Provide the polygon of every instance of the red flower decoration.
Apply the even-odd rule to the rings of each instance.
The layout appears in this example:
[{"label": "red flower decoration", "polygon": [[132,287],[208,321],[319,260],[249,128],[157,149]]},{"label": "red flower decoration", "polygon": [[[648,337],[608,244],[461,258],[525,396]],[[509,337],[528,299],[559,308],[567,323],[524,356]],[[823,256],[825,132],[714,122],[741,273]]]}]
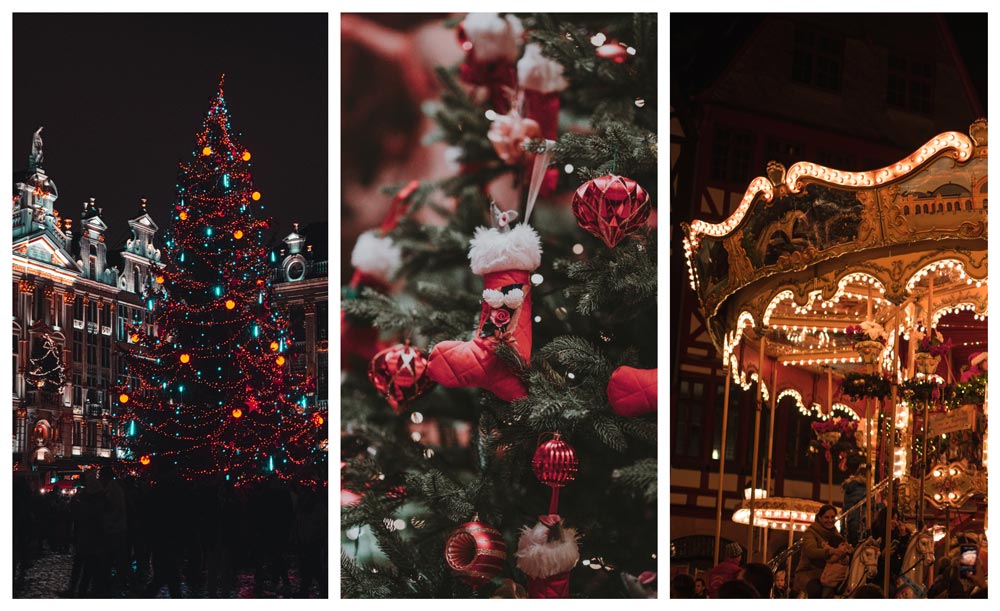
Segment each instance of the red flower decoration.
[{"label": "red flower decoration", "polygon": [[493,309],[490,314],[490,320],[496,327],[501,327],[509,323],[511,319],[511,313],[502,307],[497,309]]}]

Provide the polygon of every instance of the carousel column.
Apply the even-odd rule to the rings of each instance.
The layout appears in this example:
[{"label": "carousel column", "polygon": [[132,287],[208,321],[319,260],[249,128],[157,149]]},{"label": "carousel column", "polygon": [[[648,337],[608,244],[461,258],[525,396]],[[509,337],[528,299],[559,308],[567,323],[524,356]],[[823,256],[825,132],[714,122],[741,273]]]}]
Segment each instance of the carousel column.
[{"label": "carousel column", "polygon": [[[893,504],[895,488],[895,482],[890,469],[887,485],[883,559],[883,573],[884,577],[883,590],[885,596],[890,597],[889,585],[890,581],[890,562],[892,538],[892,526]],[[890,400],[892,407],[896,405],[898,394],[898,383],[897,379],[898,367],[898,359],[893,355],[893,374],[891,380]],[[889,427],[887,448],[889,456],[893,456],[895,442],[894,427]],[[898,311],[896,316],[894,329],[898,329]]]},{"label": "carousel column", "polygon": [[[828,493],[829,491],[828,502],[831,506],[834,504],[833,470],[833,454],[832,449],[828,451],[828,486],[829,484]],[[833,417],[832,406],[832,368],[828,366],[827,371],[828,390],[827,394],[828,402],[828,417]]]},{"label": "carousel column", "polygon": [[755,405],[755,420],[751,472],[751,490],[749,500],[750,519],[748,525],[748,561],[752,561],[751,559],[754,549],[755,506],[757,482],[757,462],[759,454],[761,417],[763,405],[763,390],[764,386],[763,373],[763,365],[765,356],[766,340],[761,329],[759,348],[759,356],[757,376],[757,395]]},{"label": "carousel column", "polygon": [[[922,444],[919,494],[918,523],[922,525],[924,520],[925,510],[924,487],[924,482],[927,470],[926,468],[928,451],[929,415],[930,399],[924,400],[924,406],[922,428]],[[928,291],[926,317],[926,332],[930,335],[933,331],[932,325],[933,319],[933,298],[934,278],[934,274],[928,274]]]},{"label": "carousel column", "polygon": [[722,427],[721,448],[719,458],[719,473],[717,499],[716,524],[713,565],[719,564],[723,499],[723,485],[725,466],[727,431],[728,417],[730,394],[730,363],[727,361],[724,365],[723,373],[725,378],[724,395],[724,406],[722,422]]},{"label": "carousel column", "polygon": [[[771,485],[774,425],[777,396],[777,374],[778,364],[776,360],[772,368],[772,382],[770,396],[770,414],[767,452],[765,458],[765,474],[763,489],[768,496],[772,496]],[[766,562],[768,551],[768,546],[769,526],[765,525],[763,535],[762,550],[763,548],[763,556]]]}]

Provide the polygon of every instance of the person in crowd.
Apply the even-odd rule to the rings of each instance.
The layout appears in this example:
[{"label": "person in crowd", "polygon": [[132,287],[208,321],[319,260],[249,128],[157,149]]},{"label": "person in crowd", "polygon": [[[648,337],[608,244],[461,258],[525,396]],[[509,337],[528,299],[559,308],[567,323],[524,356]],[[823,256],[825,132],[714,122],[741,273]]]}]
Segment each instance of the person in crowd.
[{"label": "person in crowd", "polygon": [[299,487],[295,511],[295,521],[293,536],[299,567],[299,590],[295,596],[308,598],[311,587],[314,583],[320,598],[327,598],[327,516],[326,495],[319,490],[314,490],[304,485]]},{"label": "person in crowd", "polygon": [[752,585],[757,591],[761,598],[770,598],[774,582],[774,575],[769,566],[765,564],[757,562],[752,562],[743,567],[738,574],[738,578],[746,581]]},{"label": "person in crowd", "polygon": [[220,474],[214,481],[211,496],[207,501],[206,511],[202,521],[203,537],[207,569],[206,594],[209,598],[230,598],[233,594],[234,570],[234,553],[238,548],[241,535],[242,504],[231,486]]},{"label": "person in crowd", "polygon": [[181,568],[185,543],[190,538],[186,516],[188,495],[181,483],[176,468],[170,460],[166,464],[158,465],[158,477],[156,483],[151,487],[149,500],[151,512],[149,526],[152,566],[152,577],[144,592],[144,598],[154,598],[165,584],[171,598],[181,598]]},{"label": "person in crowd", "polygon": [[253,523],[257,548],[254,583],[255,594],[259,596],[263,593],[268,572],[276,583],[280,581],[279,592],[285,595],[292,594],[287,565],[284,555],[289,542],[293,518],[293,510],[291,497],[287,489],[277,478],[270,478],[251,499],[250,512]]},{"label": "person in crowd", "polygon": [[[856,472],[842,483],[844,497],[843,506],[846,517],[842,522],[842,534],[852,546],[856,546],[859,541],[861,530],[861,521],[866,493],[867,479],[867,465],[861,465]],[[855,506],[859,508],[849,513],[847,512]]]},{"label": "person in crowd", "polygon": [[100,580],[99,571],[105,543],[103,515],[104,505],[104,492],[95,469],[87,469],[83,475],[83,487],[78,490],[74,497],[71,508],[73,527],[74,555],[69,584],[65,595],[69,597],[88,597],[94,595]]},{"label": "person in crowd", "polygon": [[880,599],[885,597],[881,588],[872,582],[867,584],[863,584],[859,586],[851,593],[850,598],[855,598],[859,599],[870,598]]},{"label": "person in crowd", "polygon": [[114,593],[122,593],[128,586],[128,577],[131,570],[128,540],[127,509],[126,495],[123,488],[116,480],[110,466],[100,470],[99,479],[103,489],[103,505],[102,520],[105,542],[101,563],[100,592],[108,598]]},{"label": "person in crowd", "polygon": [[787,573],[785,569],[779,569],[774,574],[774,584],[771,593],[771,598],[780,599],[789,598]]},{"label": "person in crowd", "polygon": [[[911,535],[908,529],[900,522],[899,510],[893,509],[892,518],[889,522],[888,531],[891,537],[890,550],[890,575],[898,575],[902,568],[903,557]],[[887,506],[881,505],[872,521],[871,536],[884,542],[886,541],[887,523]],[[878,565],[878,571],[873,581],[877,584],[884,584],[885,563],[880,561]],[[890,598],[895,598],[895,587],[894,580],[890,580],[890,590],[888,594]]]},{"label": "person in crowd", "polygon": [[761,597],[755,588],[747,581],[740,579],[733,579],[720,585],[716,598],[723,599],[739,598],[740,599],[753,599]]},{"label": "person in crowd", "polygon": [[816,514],[814,522],[803,534],[800,561],[797,567],[794,584],[797,590],[806,592],[808,598],[819,598],[825,594],[820,579],[827,562],[831,560],[838,561],[843,554],[849,554],[851,550],[850,546],[835,529],[837,511],[835,507],[827,504],[822,506]]},{"label": "person in crowd", "polygon": [[741,561],[743,549],[737,542],[731,542],[725,546],[724,551],[725,558],[705,575],[708,586],[708,593],[710,598],[716,598],[719,587],[726,582],[736,579],[741,567]]},{"label": "person in crowd", "polygon": [[695,578],[695,583],[694,598],[708,598],[707,586],[705,580],[701,577]]},{"label": "person in crowd", "polygon": [[671,579],[670,586],[670,597],[673,598],[687,599],[696,598],[695,593],[695,583],[693,578],[687,573],[679,573]]}]

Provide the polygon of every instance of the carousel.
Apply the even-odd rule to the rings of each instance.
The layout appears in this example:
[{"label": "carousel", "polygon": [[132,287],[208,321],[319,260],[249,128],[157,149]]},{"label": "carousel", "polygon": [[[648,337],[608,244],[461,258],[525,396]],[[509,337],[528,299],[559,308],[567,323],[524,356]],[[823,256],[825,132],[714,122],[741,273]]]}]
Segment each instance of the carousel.
[{"label": "carousel", "polygon": [[[863,533],[872,524],[874,508],[883,506],[887,516],[897,513],[911,532],[901,571],[889,574],[890,541],[859,541],[841,595],[876,575],[878,563],[884,563],[882,590],[900,597],[925,597],[939,557],[968,558],[970,546],[985,555],[988,457],[987,410],[987,245],[988,163],[987,122],[980,118],[965,133],[947,132],[933,137],[907,157],[890,166],[866,172],[847,172],[803,161],[788,167],[769,162],[766,176],[752,180],[734,214],[718,225],[697,220],[682,225],[689,278],[726,372],[725,403],[721,435],[724,457],[731,386],[755,392],[757,403],[751,484],[732,520],[746,525],[750,550],[767,548],[768,535],[788,537],[789,545],[780,557],[769,558],[772,567],[791,565],[795,534],[808,527],[819,505],[841,500],[834,490],[834,470],[850,452],[864,465],[864,499],[838,519],[854,519]],[[777,497],[771,494],[774,409],[781,400],[814,417],[812,447],[828,466],[820,498]],[[716,511],[716,563],[722,519],[722,493],[719,489]],[[761,411],[770,410],[770,431],[761,432]],[[725,461],[720,461],[719,482],[723,481]]]}]

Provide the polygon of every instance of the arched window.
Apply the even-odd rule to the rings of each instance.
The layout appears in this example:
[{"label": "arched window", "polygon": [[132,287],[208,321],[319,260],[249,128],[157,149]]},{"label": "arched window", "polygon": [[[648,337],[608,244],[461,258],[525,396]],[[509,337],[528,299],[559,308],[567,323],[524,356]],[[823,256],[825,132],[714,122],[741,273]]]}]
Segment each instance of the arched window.
[{"label": "arched window", "polygon": [[908,215],[910,214],[909,207],[910,206],[904,205],[903,207],[903,211],[904,215]]},{"label": "arched window", "polygon": [[914,208],[914,213],[917,215],[921,214],[921,209],[919,205],[916,205]]},{"label": "arched window", "polygon": [[926,215],[927,214],[929,213],[927,204],[924,204],[923,207],[923,211]]},{"label": "arched window", "polygon": [[946,207],[947,211],[953,211],[952,201],[951,203],[950,201],[948,202]]},{"label": "arched window", "polygon": [[971,211],[972,209],[972,204],[971,200],[966,200],[966,209],[967,211]]}]

